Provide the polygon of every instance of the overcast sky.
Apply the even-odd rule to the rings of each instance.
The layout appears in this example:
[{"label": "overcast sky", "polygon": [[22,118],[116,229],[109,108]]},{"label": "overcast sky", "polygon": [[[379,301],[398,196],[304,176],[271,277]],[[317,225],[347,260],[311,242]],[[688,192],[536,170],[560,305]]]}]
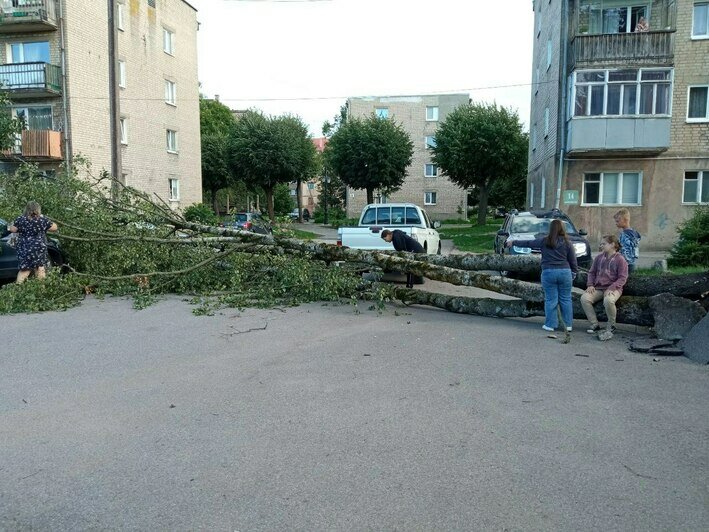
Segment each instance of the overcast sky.
[{"label": "overcast sky", "polygon": [[526,129],[529,121],[533,21],[532,0],[188,0],[198,11],[199,76],[203,94],[209,97],[218,94],[221,101],[233,109],[258,108],[268,114],[292,113],[302,117],[314,136],[321,136],[322,123],[336,115],[347,97],[430,94],[467,91],[475,101],[492,101],[516,109]]}]

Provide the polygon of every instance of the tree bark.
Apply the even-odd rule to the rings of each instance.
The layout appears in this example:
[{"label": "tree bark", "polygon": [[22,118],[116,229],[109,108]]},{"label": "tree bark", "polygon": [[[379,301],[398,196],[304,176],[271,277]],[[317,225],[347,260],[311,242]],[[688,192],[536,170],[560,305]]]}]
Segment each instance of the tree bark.
[{"label": "tree bark", "polygon": [[479,186],[479,201],[478,208],[477,225],[485,225],[487,217],[488,191],[488,187],[487,183],[483,183],[483,184]]},{"label": "tree bark", "polygon": [[299,178],[296,182],[296,197],[298,216],[298,222],[303,223],[302,200],[301,185],[301,181]]},{"label": "tree bark", "polygon": [[275,220],[274,199],[273,195],[274,187],[272,186],[267,186],[269,187],[263,186],[266,193],[267,199],[267,206],[270,222],[274,222]]},{"label": "tree bark", "polygon": [[368,188],[370,187],[366,188],[367,204],[371,204],[374,203],[374,188]]}]

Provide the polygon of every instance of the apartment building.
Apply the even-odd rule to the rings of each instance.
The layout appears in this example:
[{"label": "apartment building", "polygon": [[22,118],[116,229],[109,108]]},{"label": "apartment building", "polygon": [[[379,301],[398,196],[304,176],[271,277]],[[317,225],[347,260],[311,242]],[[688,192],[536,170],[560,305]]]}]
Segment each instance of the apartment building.
[{"label": "apartment building", "polygon": [[598,241],[603,234],[616,232],[612,215],[621,207],[629,208],[632,224],[643,236],[642,249],[668,249],[676,240],[676,226],[691,216],[695,206],[709,204],[709,1],[697,0],[533,0],[535,16],[527,203],[527,208],[560,208],[569,213],[578,226],[588,230],[591,241]]},{"label": "apartment building", "polygon": [[[390,119],[401,125],[409,135],[414,145],[411,165],[407,168],[407,174],[401,189],[388,196],[379,195],[374,198],[378,202],[410,202],[424,207],[432,219],[437,220],[459,218],[465,215],[467,204],[467,191],[452,182],[444,176],[432,161],[431,147],[435,145],[435,134],[439,124],[448,114],[458,107],[469,103],[469,94],[444,94],[442,95],[400,96],[349,98],[347,103],[349,116],[363,118],[373,114],[384,119]],[[366,191],[347,188],[346,209],[348,217],[357,217],[366,203]]]},{"label": "apartment building", "polygon": [[32,162],[51,174],[63,163],[72,162],[79,156],[89,160],[94,176],[105,170],[128,185],[159,196],[177,210],[202,200],[196,34],[198,27],[195,9],[185,0],[0,0],[0,44],[6,50],[0,68],[0,80],[12,103],[12,115],[23,120],[26,128],[18,138],[13,149],[0,154],[0,166],[9,171],[22,162]]}]

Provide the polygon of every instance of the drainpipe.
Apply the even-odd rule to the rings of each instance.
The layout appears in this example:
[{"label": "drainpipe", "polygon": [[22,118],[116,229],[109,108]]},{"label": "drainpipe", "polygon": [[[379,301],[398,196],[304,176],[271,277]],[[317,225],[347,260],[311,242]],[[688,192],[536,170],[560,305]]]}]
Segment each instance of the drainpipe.
[{"label": "drainpipe", "polygon": [[[110,134],[111,152],[111,173],[114,180],[122,184],[122,171],[120,137],[120,123],[119,90],[117,82],[117,55],[116,51],[117,31],[115,20],[115,11],[114,0],[107,0],[108,16],[108,53],[109,75]],[[112,189],[113,193],[117,192],[115,185]]]},{"label": "drainpipe", "polygon": [[560,141],[559,164],[556,193],[555,196],[555,208],[559,210],[560,206],[561,191],[563,179],[565,150],[566,146],[567,122],[566,116],[567,112],[567,94],[568,90],[567,83],[568,76],[567,71],[567,64],[569,36],[568,32],[569,24],[568,25],[569,12],[568,7],[570,0],[562,0],[562,25],[561,29],[562,43],[562,64],[561,87],[561,106],[560,115],[561,121],[559,129],[560,135]]},{"label": "drainpipe", "polygon": [[57,0],[56,6],[59,16],[60,42],[61,69],[62,79],[62,91],[64,132],[64,159],[67,170],[71,170],[72,164],[71,129],[69,119],[68,104],[69,106],[66,60],[65,25],[64,6],[62,0]]}]

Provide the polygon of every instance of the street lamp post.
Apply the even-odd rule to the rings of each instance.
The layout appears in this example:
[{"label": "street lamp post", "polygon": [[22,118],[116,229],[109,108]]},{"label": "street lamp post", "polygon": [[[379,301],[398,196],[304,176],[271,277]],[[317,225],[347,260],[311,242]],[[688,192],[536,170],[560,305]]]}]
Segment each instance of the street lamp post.
[{"label": "street lamp post", "polygon": [[325,185],[323,188],[323,197],[324,219],[324,224],[327,225],[329,224],[328,211],[328,194],[329,190],[327,185],[329,185],[330,177],[326,175],[323,178],[323,184]]}]

